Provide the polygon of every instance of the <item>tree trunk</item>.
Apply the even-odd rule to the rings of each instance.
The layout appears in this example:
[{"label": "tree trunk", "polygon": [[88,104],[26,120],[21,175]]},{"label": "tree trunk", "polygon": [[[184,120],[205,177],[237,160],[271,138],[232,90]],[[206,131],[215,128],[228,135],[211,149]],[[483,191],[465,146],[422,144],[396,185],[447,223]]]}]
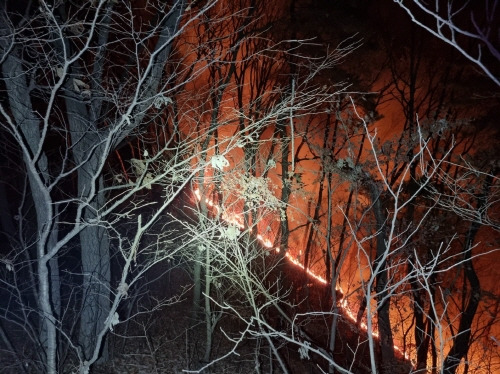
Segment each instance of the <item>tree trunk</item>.
[{"label": "tree trunk", "polygon": [[[426,324],[424,318],[424,303],[420,294],[421,292],[419,284],[416,278],[412,278],[410,282],[412,301],[412,306],[415,322],[414,335],[415,333],[415,344],[417,351],[417,362],[416,366],[417,370],[425,370],[427,366],[428,339],[426,339]],[[410,256],[410,261],[408,261],[408,275],[414,270],[413,265],[415,262],[414,256]]]},{"label": "tree trunk", "polygon": [[211,306],[210,293],[211,286],[212,280],[211,263],[210,250],[210,246],[206,246],[205,253],[205,299],[205,308],[206,340],[205,351],[203,361],[207,363],[210,361],[211,352],[212,348],[212,335],[214,326],[213,325]]},{"label": "tree trunk", "polygon": [[[97,225],[90,225],[81,231],[80,238],[83,281],[82,305],[80,323],[79,341],[84,353],[85,358],[90,358],[94,350],[102,348],[95,346],[98,333],[101,331],[108,316],[110,309],[110,264],[109,241],[107,230]],[[94,212],[99,210],[103,206],[105,199],[102,193],[98,193],[98,196],[90,203],[90,207],[85,210],[84,217],[85,221],[96,217]],[[89,186],[89,181],[85,180],[84,169],[79,175],[79,195]],[[101,362],[107,360],[107,346],[105,342],[101,355]],[[98,180],[99,190],[103,188],[102,175]]]},{"label": "tree trunk", "polygon": [[[330,260],[331,266],[331,279],[326,278],[330,281],[330,290],[332,297],[332,308],[333,316],[330,328],[330,335],[328,348],[331,355],[334,356],[336,340],[336,336],[339,312],[336,288],[336,283],[338,275],[337,272],[337,258],[334,258],[331,247],[332,221],[332,200],[333,196],[332,185],[332,174],[328,172],[328,204],[327,225],[326,248],[327,256]],[[335,374],[335,369],[333,365],[329,365],[329,374]],[[341,247],[343,243],[339,243],[339,255],[343,249]]]},{"label": "tree trunk", "polygon": [[[99,130],[96,123],[92,123],[84,103],[78,101],[78,97],[66,98],[68,118],[70,128],[74,163],[79,166],[77,185],[79,198],[88,204],[84,209],[83,216],[85,227],[79,234],[83,277],[82,288],[82,303],[80,321],[79,341],[85,359],[91,358],[94,350],[102,347],[95,347],[97,335],[103,327],[110,310],[110,265],[109,242],[107,230],[94,221],[99,211],[104,206],[106,199],[102,191],[104,187],[102,172],[104,161],[102,157],[108,153],[99,136]],[[102,360],[106,360],[106,349],[103,350]]]},{"label": "tree trunk", "polygon": [[[83,349],[86,358],[90,358],[94,350],[101,348],[95,346],[98,333],[102,330],[106,319],[108,317],[110,309],[110,295],[109,291],[110,283],[110,265],[109,242],[108,235],[105,229],[98,226],[90,226],[81,231],[80,238],[83,280],[83,292],[82,307],[80,321],[80,326],[79,341]],[[107,345],[106,342],[101,354],[101,362],[107,360]],[[98,201],[90,206],[95,209],[102,204],[102,196],[99,196]],[[88,209],[85,216],[90,218],[93,215]],[[99,182],[103,183],[101,177]]]},{"label": "tree trunk", "polygon": [[288,205],[291,192],[291,180],[289,174],[289,157],[290,153],[288,136],[284,119],[278,119],[277,128],[281,138],[281,178],[282,182],[281,195],[281,201],[284,206],[281,213],[280,228],[280,254],[283,258],[288,248],[289,231],[288,216],[286,206]]},{"label": "tree trunk", "polygon": [[[61,285],[59,267],[59,256],[60,255],[56,254],[49,259],[48,265],[50,277],[50,298],[53,311],[54,318],[60,321],[62,307],[61,302]],[[48,240],[47,245],[48,250],[52,249],[57,244],[58,240],[59,229],[58,224],[58,220],[59,219],[55,218],[51,232]],[[61,357],[62,349],[61,351],[62,346],[58,344],[57,348],[57,352]],[[55,207],[54,217],[58,216],[57,212],[59,211]]]},{"label": "tree trunk", "polygon": [[36,251],[37,255],[38,305],[40,314],[39,325],[39,337],[45,357],[45,371],[50,374],[57,372],[57,352],[56,323],[51,303],[50,271],[48,264],[51,258],[47,252],[47,246],[54,222],[53,211],[50,195],[45,185],[48,181],[48,165],[46,155],[42,152],[37,155],[41,140],[39,119],[34,116],[25,75],[22,66],[9,53],[2,65],[2,71],[9,98],[9,103],[15,123],[21,130],[24,139],[19,139],[22,145],[26,145],[28,149],[22,149],[24,161],[37,217],[37,239]]},{"label": "tree trunk", "polygon": [[461,317],[458,331],[453,341],[454,343],[445,360],[443,366],[445,374],[455,374],[458,367],[461,361],[467,354],[470,346],[471,328],[474,317],[481,299],[481,294],[480,283],[472,263],[470,245],[472,245],[476,230],[475,231],[474,226],[479,226],[479,224],[473,223],[468,235],[467,245],[470,246],[466,250],[464,272],[467,279],[471,287],[470,294],[466,308]]},{"label": "tree trunk", "polygon": [[[453,345],[448,354],[444,362],[443,367],[445,374],[455,374],[458,367],[462,359],[467,355],[470,345],[470,340],[472,332],[471,327],[479,304],[481,299],[481,291],[480,282],[473,265],[472,256],[472,249],[476,235],[481,225],[478,221],[473,221],[467,233],[464,249],[464,275],[470,286],[470,294],[466,304],[467,305],[461,316],[458,330],[453,340]],[[489,175],[484,182],[482,194],[478,197],[477,211],[481,213],[484,209],[489,191],[493,178]]]},{"label": "tree trunk", "polygon": [[390,297],[388,297],[387,282],[388,284],[388,273],[386,267],[386,258],[389,244],[387,242],[387,236],[385,232],[385,226],[386,218],[380,200],[380,192],[374,182],[371,182],[370,191],[376,223],[377,236],[376,243],[376,256],[373,267],[377,273],[376,274],[377,310],[377,316],[381,353],[381,369],[382,373],[391,373],[390,367],[394,359],[394,346],[389,311],[390,313]]}]

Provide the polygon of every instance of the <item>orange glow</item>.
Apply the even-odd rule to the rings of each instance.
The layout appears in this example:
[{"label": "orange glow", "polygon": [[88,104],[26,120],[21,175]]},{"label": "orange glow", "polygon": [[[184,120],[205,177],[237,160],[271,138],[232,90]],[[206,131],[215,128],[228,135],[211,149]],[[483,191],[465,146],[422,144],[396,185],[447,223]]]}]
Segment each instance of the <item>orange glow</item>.
[{"label": "orange glow", "polygon": [[[194,79],[186,84],[186,95],[179,101],[180,125],[185,133],[207,138],[208,142],[207,160],[214,155],[216,142],[220,153],[226,155],[232,169],[243,174],[246,170],[244,151],[247,136],[254,131],[253,123],[265,118],[263,114],[252,115],[255,102],[265,102],[271,97],[276,82],[281,82],[282,70],[263,66],[265,58],[259,56],[260,45],[254,40],[242,43],[240,49],[232,48],[230,38],[222,38],[211,41],[203,26],[189,28],[178,48],[185,61],[184,65],[195,67]],[[288,261],[322,284],[328,286],[330,282],[317,274],[325,274],[321,256],[326,244],[325,226],[322,222],[309,230],[318,232],[316,237],[309,237],[303,216],[312,217],[314,205],[308,205],[318,194],[317,188],[322,166],[318,163],[312,148],[307,146],[299,149],[297,140],[294,147],[290,144],[290,154],[296,154],[300,160],[295,171],[301,179],[292,179],[292,183],[299,193],[292,193],[287,203],[294,209],[288,209],[290,236],[287,248],[282,248]],[[380,101],[374,113],[380,113],[372,127],[377,129],[378,141],[376,145],[379,161],[387,165],[387,170],[394,169],[397,160],[391,147],[399,143],[408,116],[395,98]],[[355,262],[355,251],[348,251],[345,241],[339,244],[338,252],[347,251],[345,264],[338,269],[340,274],[335,288],[344,295],[337,302],[346,317],[356,324],[359,301],[363,280],[370,276],[369,256]],[[399,344],[393,348],[409,360],[409,354],[416,358],[415,333],[411,318],[412,313],[410,297],[402,296],[396,305],[391,303],[390,319],[393,324],[394,342]],[[324,148],[335,147],[336,154],[332,162],[352,159],[351,150],[360,149],[361,166],[366,161],[370,166],[374,155],[365,138],[361,137],[355,125],[343,134],[352,144],[348,147],[335,143],[331,131]],[[239,62],[235,65],[239,77],[222,90],[221,102],[216,109],[211,106],[209,98],[214,86],[219,84],[206,67],[210,64],[232,60]],[[305,130],[311,143],[320,146],[325,140],[325,128],[335,128],[334,116],[319,114],[295,122],[296,135]],[[245,219],[234,191],[221,194],[232,203],[238,202],[228,210],[226,205],[204,198],[213,215],[233,226],[245,230]],[[272,118],[257,138],[259,153],[254,166],[260,175],[268,167],[265,155],[270,154],[275,135]],[[278,219],[262,225],[268,227],[268,231],[259,223],[252,231],[263,247],[279,254],[281,249],[275,246],[275,234],[269,231],[277,232]],[[352,183],[336,176],[331,207],[344,207]],[[234,30],[245,17],[233,17],[227,7],[214,8],[214,14],[228,15],[220,24],[220,29]],[[279,152],[274,152],[269,160],[275,164],[267,176],[272,186],[282,186],[282,166],[278,159]],[[395,78],[389,68],[380,72],[377,81],[369,88],[371,92],[386,92],[385,86]],[[369,197],[356,191],[356,203],[359,208],[352,207],[351,214],[355,217],[363,209],[371,204]],[[197,46],[207,42],[214,47],[214,56],[197,60]],[[448,324],[442,320],[444,330],[443,347],[448,348],[456,322]],[[216,113],[219,125],[216,140],[209,135],[210,114]],[[304,249],[308,244],[312,248],[308,268],[304,269],[300,248]],[[333,213],[331,219],[331,227],[343,225],[344,215]],[[215,176],[211,167],[206,167],[203,177],[207,187]],[[366,318],[375,319],[376,314],[365,314],[359,324],[361,329],[367,331]],[[352,112],[341,110],[342,121],[351,121]],[[487,291],[496,294],[495,281],[498,277],[493,276],[487,280],[493,283]],[[430,85],[421,84],[415,94],[419,98]],[[359,106],[355,108],[363,118],[372,111]],[[245,64],[256,51],[255,67]],[[259,21],[263,24],[274,17],[268,13]],[[229,64],[221,63],[222,75],[226,74]],[[239,121],[243,121],[245,131],[238,134]],[[200,190],[194,190],[198,202],[202,200]],[[323,194],[323,200],[316,201],[323,209],[326,198]],[[484,309],[484,320],[488,318],[490,310]],[[484,259],[486,267],[495,262]],[[377,327],[374,326],[373,336],[378,337]],[[198,166],[198,159],[193,159],[193,166]],[[280,6],[271,6],[273,10],[279,11]],[[194,108],[200,108],[200,113],[193,113]],[[458,147],[455,154],[460,155],[462,151]],[[499,335],[483,333],[485,337]],[[463,142],[461,147],[468,146],[469,142]],[[376,171],[371,177],[378,180]],[[461,118],[472,118],[474,113]],[[238,182],[237,178],[232,178],[236,186]],[[484,110],[474,105],[474,110]],[[367,225],[365,233],[371,234]],[[483,139],[486,144],[491,138]],[[407,295],[408,289],[401,291]],[[252,227],[255,221],[247,224]]]}]

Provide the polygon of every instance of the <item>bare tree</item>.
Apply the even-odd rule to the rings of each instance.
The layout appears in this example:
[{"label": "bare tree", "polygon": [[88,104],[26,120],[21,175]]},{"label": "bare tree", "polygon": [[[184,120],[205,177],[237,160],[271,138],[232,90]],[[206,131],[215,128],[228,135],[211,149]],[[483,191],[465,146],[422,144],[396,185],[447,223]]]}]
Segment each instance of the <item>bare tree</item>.
[{"label": "bare tree", "polygon": [[[180,60],[170,61],[173,43],[192,22],[213,6],[215,1],[196,9],[188,9],[185,1],[125,4],[109,1],[67,3],[62,1],[43,2],[38,6],[29,2],[23,10],[4,2],[1,7],[1,45],[2,83],[6,89],[7,99],[0,106],[2,128],[19,151],[27,184],[21,200],[18,233],[21,239],[7,261],[14,277],[1,280],[16,298],[23,315],[11,305],[7,314],[9,321],[21,326],[32,319],[27,317],[33,310],[38,318],[24,331],[40,348],[40,371],[51,373],[59,372],[58,352],[62,346],[69,348],[82,373],[86,373],[106,349],[105,336],[119,321],[117,310],[121,300],[128,296],[128,290],[152,265],[177,253],[183,246],[172,249],[161,245],[166,239],[159,236],[153,245],[144,243],[144,234],[157,220],[198,169],[190,169],[194,154],[188,150],[196,143],[175,136],[166,140],[157,154],[149,154],[146,146],[139,159],[129,160],[136,176],[128,180],[107,174],[107,160],[120,144],[143,133],[144,125],[158,118],[158,113],[172,102],[171,97],[180,84],[176,80],[177,75],[184,75],[189,68]],[[77,304],[62,305],[59,292],[61,288],[58,259],[70,245],[76,247],[80,256],[82,282]],[[156,184],[163,185],[165,189],[159,207],[147,215],[141,210],[144,204],[133,203],[137,193]],[[29,297],[17,287],[26,265],[35,307],[22,301]],[[117,284],[112,284],[110,270],[111,250],[122,258]],[[116,228],[125,219],[135,223],[126,240]],[[67,329],[68,317],[79,320],[79,339],[74,341],[74,323]],[[27,202],[34,205],[35,220],[25,214]],[[30,220],[33,236],[25,237],[24,227]],[[132,264],[139,260],[144,262],[132,272]],[[173,132],[179,136],[179,129],[174,127]],[[75,182],[76,189],[66,187]],[[78,314],[69,317],[68,310]],[[133,22],[140,17],[141,23]]]},{"label": "bare tree", "polygon": [[414,23],[426,30],[439,39],[452,46],[470,61],[478,67],[495,83],[500,87],[500,81],[496,67],[500,61],[500,51],[498,47],[498,0],[484,0],[484,7],[477,6],[479,2],[460,4],[455,4],[451,1],[445,2],[440,1],[428,2],[417,0],[408,1],[394,0],[399,6],[405,10]]},{"label": "bare tree", "polygon": [[[449,169],[450,157],[454,151],[454,144],[438,159],[434,158],[435,152],[432,145],[432,137],[425,136],[417,121],[419,145],[411,147],[413,151],[395,184],[393,179],[384,176],[382,165],[387,156],[387,149],[382,146],[382,152],[375,151],[373,159],[379,174],[367,185],[379,184],[377,199],[381,199],[381,190],[385,193],[394,205],[385,205],[386,217],[376,219],[378,229],[374,235],[378,238],[385,234],[383,249],[380,253],[378,241],[375,261],[371,262],[369,253],[362,244],[368,239],[357,240],[358,247],[366,257],[366,263],[372,275],[366,282],[365,290],[368,319],[367,324],[370,331],[370,300],[377,299],[377,317],[383,302],[391,303],[391,298],[408,298],[406,286],[410,286],[413,295],[425,293],[427,297],[425,305],[431,305],[426,313],[422,299],[414,312],[424,314],[427,319],[426,324],[421,324],[421,336],[415,333],[416,343],[433,340],[433,349],[437,349],[435,367],[453,373],[470,348],[471,325],[480,302],[481,291],[479,277],[474,269],[473,258],[491,254],[488,250],[479,251],[474,255],[470,254],[477,245],[474,238],[481,223],[496,230],[496,224],[488,213],[496,202],[496,188],[491,189],[492,180],[497,180],[496,171],[483,171],[464,162]],[[442,195],[435,189],[444,179],[453,186],[453,201],[468,201],[469,208],[484,218],[480,220],[476,218],[466,232],[463,247],[456,246],[455,238],[462,236],[459,228],[455,229],[443,238],[444,242],[435,242],[431,239],[421,245],[428,246],[434,243],[436,250],[418,252],[416,248],[412,250],[408,247],[419,245],[414,239],[431,228],[427,222],[431,212],[447,205],[449,201],[447,197],[440,202]],[[461,272],[462,268],[468,285],[462,291],[468,293],[462,309],[453,310],[449,306],[447,291],[434,288],[438,278],[446,279],[444,275],[450,272]],[[396,221],[407,214],[409,206],[419,199],[422,194],[427,195],[429,191],[434,202],[426,203],[419,214],[412,215],[413,219],[400,224]],[[484,176],[484,186],[476,181],[470,184],[470,190],[460,192],[455,182],[460,184],[462,174],[466,179],[469,172]],[[378,288],[378,278],[385,265],[388,277],[384,277],[384,288]],[[378,149],[375,136],[367,133],[371,150]],[[417,344],[418,354],[422,360],[426,360],[428,351]],[[456,329],[446,330],[446,324],[458,319],[460,322]],[[377,206],[373,197],[370,209],[377,217]],[[379,319],[378,328],[380,339],[384,339],[384,332]],[[402,276],[398,269],[404,269],[406,261],[408,265],[406,274]],[[376,280],[375,292],[372,296],[372,284]],[[401,257],[401,254],[409,252],[409,258]],[[466,216],[458,214],[457,220],[461,220]],[[450,346],[446,343],[450,339],[455,343]],[[473,196],[478,196],[478,203],[474,202]],[[481,194],[476,189],[484,189]],[[442,319],[446,314],[447,322]],[[450,216],[447,222],[453,222]],[[383,266],[380,259],[386,262]],[[436,329],[438,334],[434,336]]]},{"label": "bare tree", "polygon": [[[497,203],[497,168],[480,169],[462,160],[451,159],[454,145],[421,128],[414,115],[418,110],[412,97],[404,135],[396,145],[380,144],[368,116],[361,115],[354,106],[336,108],[342,86],[325,85],[319,76],[337,64],[357,45],[349,42],[317,58],[300,54],[301,47],[312,44],[293,35],[283,42],[269,30],[280,14],[266,14],[266,4],[257,1],[223,2],[147,1],[143,2],[87,1],[52,1],[13,7],[11,3],[1,4],[0,48],[1,84],[7,95],[0,103],[2,145],[9,157],[0,172],[13,171],[17,186],[1,185],[16,202],[0,197],[1,207],[17,213],[14,220],[1,220],[2,227],[9,232],[9,252],[1,260],[1,292],[8,302],[1,304],[0,340],[13,352],[20,344],[9,332],[18,330],[37,351],[30,361],[38,372],[78,371],[85,374],[106,352],[106,337],[121,323],[141,312],[130,307],[124,315],[119,305],[131,304],[150,268],[165,260],[187,256],[195,266],[194,312],[203,312],[206,336],[204,362],[192,370],[199,372],[234,353],[246,338],[265,343],[255,345],[255,367],[263,364],[262,345],[270,350],[269,368],[277,363],[283,372],[291,371],[281,347],[293,347],[304,360],[312,357],[331,372],[355,373],[358,347],[369,345],[369,371],[389,371],[394,363],[394,326],[402,326],[426,356],[430,345],[436,368],[451,372],[468,356],[483,292],[473,260],[489,253],[476,246],[480,227],[498,230],[498,220],[492,212]],[[292,234],[300,235],[306,227],[326,248],[324,254],[308,242],[305,272],[319,259],[327,264],[333,306],[328,310],[298,311],[296,294],[284,286],[279,274],[284,260],[299,263],[291,254]],[[367,327],[366,340],[351,348],[351,363],[340,362],[335,358],[336,326],[340,313],[352,295],[362,296]],[[414,238],[429,229],[430,214],[439,209],[469,224],[463,245],[456,245],[464,232],[450,232],[442,243],[429,240],[422,250]],[[314,212],[310,218],[291,203],[305,196],[302,178],[309,153],[321,160]],[[425,316],[426,336],[410,335],[402,305],[409,305],[415,292],[423,295],[412,309]],[[198,187],[199,201],[190,222],[175,217],[171,210],[178,195],[189,194]],[[359,281],[354,290],[338,301],[336,289],[350,255]],[[327,321],[331,335],[326,345],[307,332],[300,320],[316,316]],[[218,330],[226,316],[240,322],[244,328],[236,334]],[[216,357],[212,349],[216,333],[231,347]],[[321,143],[312,129],[316,119],[337,117],[321,128]],[[345,200],[335,195],[336,185],[350,189]],[[437,284],[451,273],[459,274],[442,289]],[[463,280],[463,298],[449,296]],[[79,259],[69,270],[66,264],[71,256]],[[160,306],[178,301],[176,297],[159,301]],[[420,203],[416,214],[407,212]],[[457,299],[464,307],[452,306]],[[332,223],[337,212],[338,227]]]}]

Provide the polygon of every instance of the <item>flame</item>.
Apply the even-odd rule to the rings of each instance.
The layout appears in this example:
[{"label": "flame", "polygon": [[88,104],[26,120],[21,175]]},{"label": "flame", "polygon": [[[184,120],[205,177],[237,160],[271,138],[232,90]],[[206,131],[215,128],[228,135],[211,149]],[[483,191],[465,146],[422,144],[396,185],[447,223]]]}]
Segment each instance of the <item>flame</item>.
[{"label": "flame", "polygon": [[[222,219],[228,223],[236,226],[243,230],[244,226],[242,217],[236,214],[231,214],[227,212],[222,212]],[[356,315],[348,304],[347,298],[340,298],[339,305],[343,313],[355,324],[357,323]],[[305,269],[305,271],[310,277],[325,285],[329,283],[326,279],[315,273],[309,268]],[[304,266],[297,258],[292,256],[289,252],[285,252],[285,256],[289,262],[304,271]],[[259,242],[265,247],[269,249],[273,249],[273,243],[268,239],[257,233],[256,237]],[[399,346],[394,345],[394,350],[401,354],[406,360],[413,362],[413,361],[407,352],[403,351]],[[216,210],[216,211],[219,216],[221,208],[210,199],[206,198],[205,201],[208,206]],[[368,325],[364,322],[360,322],[360,328],[366,332],[368,331]],[[194,193],[199,202],[201,200],[201,195],[199,189],[195,189]],[[341,286],[336,284],[336,290],[340,292],[343,296],[345,294]],[[379,336],[377,329],[372,329],[372,336],[378,338]],[[275,247],[274,249],[276,253],[280,252],[280,247]]]}]

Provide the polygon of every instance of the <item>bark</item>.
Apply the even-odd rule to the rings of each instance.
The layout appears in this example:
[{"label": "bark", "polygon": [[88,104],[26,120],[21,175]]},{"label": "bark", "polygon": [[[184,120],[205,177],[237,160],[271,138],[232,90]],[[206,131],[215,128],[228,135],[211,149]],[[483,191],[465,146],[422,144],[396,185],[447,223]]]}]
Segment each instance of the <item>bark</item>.
[{"label": "bark", "polygon": [[[424,301],[421,296],[421,293],[417,279],[413,278],[410,282],[410,286],[412,291],[412,306],[415,323],[414,333],[415,335],[415,344],[417,351],[417,365],[416,363],[417,370],[422,370],[426,368],[428,345],[428,341],[426,338],[427,331],[424,316]],[[412,265],[415,261],[412,255],[409,262],[408,260],[409,268],[408,273],[410,273],[414,270]]]},{"label": "bark", "polygon": [[[332,179],[331,173],[328,173],[328,213],[327,217],[328,221],[327,236],[327,247],[326,249],[328,258],[330,259],[332,271],[331,272],[330,287],[332,298],[332,308],[333,316],[330,328],[330,335],[328,348],[332,358],[335,350],[337,325],[339,313],[339,309],[337,303],[336,280],[337,282],[337,258],[334,258],[331,248],[332,219]],[[335,369],[333,365],[329,365],[329,374],[335,373]],[[341,246],[338,251],[341,252]]]},{"label": "bark", "polygon": [[[96,347],[97,338],[98,334],[103,327],[110,310],[110,296],[109,292],[110,282],[110,263],[109,240],[106,230],[98,226],[88,226],[80,234],[80,238],[82,266],[83,280],[83,293],[82,308],[80,320],[80,327],[79,340],[86,358],[92,357],[94,349],[100,349],[100,347]],[[95,217],[91,209],[96,209],[104,204],[104,199],[101,193],[95,202],[91,203],[91,207],[85,212],[84,217],[88,219]],[[103,350],[102,357],[103,362],[107,359],[107,347],[105,346]],[[102,186],[102,179],[98,183]]]},{"label": "bark", "polygon": [[214,321],[212,319],[212,315],[210,295],[212,279],[211,264],[210,248],[208,245],[205,250],[205,270],[206,274],[205,281],[205,318],[206,338],[205,351],[203,361],[208,363],[210,360],[213,339],[212,339]]},{"label": "bark", "polygon": [[[0,238],[8,242],[13,247],[15,243],[12,242],[12,238],[13,238],[16,232],[12,219],[11,206],[7,197],[7,190],[5,187],[5,183],[1,182],[0,185],[0,212],[3,212],[0,215]],[[1,180],[5,180],[1,174],[0,176]]]},{"label": "bark", "polygon": [[40,313],[39,334],[42,347],[45,357],[45,371],[50,374],[55,374],[57,370],[57,351],[56,324],[51,301],[50,270],[48,264],[53,256],[47,246],[54,222],[53,211],[50,194],[46,186],[48,180],[47,159],[43,152],[38,152],[42,140],[40,133],[40,121],[35,117],[26,80],[25,72],[11,52],[6,58],[2,66],[2,71],[8,94],[9,104],[13,119],[22,132],[23,139],[16,140],[25,146],[22,150],[31,193],[33,198],[36,214],[37,239],[36,249],[37,257],[38,305]]},{"label": "bark", "polygon": [[[481,294],[480,283],[474,268],[471,257],[471,250],[469,246],[465,253],[466,262],[464,266],[464,272],[471,289],[466,309],[463,312],[460,319],[459,328],[454,340],[453,345],[446,358],[443,365],[445,374],[455,374],[461,360],[467,355],[470,345],[470,340],[472,331],[471,328],[474,317],[481,299]],[[477,230],[474,226],[479,226],[479,224],[474,223],[468,233],[468,243],[471,244]]]},{"label": "bark", "polygon": [[[79,235],[81,255],[83,280],[79,341],[86,359],[92,356],[98,333],[103,327],[110,309],[109,288],[110,284],[109,241],[107,231],[96,221],[92,224],[88,223]],[[96,219],[106,200],[102,191],[104,186],[102,177],[103,157],[107,152],[99,137],[99,130],[96,124],[91,122],[84,103],[78,101],[78,98],[74,97],[66,100],[71,137],[73,145],[73,157],[75,164],[79,165],[77,176],[77,187],[78,195],[88,206],[84,209],[83,216],[84,222],[91,222]]]},{"label": "bark", "polygon": [[[62,309],[61,298],[61,282],[59,268],[59,254],[57,253],[50,258],[48,263],[50,278],[50,297],[51,303],[53,310],[54,318],[60,321],[61,313]],[[53,225],[48,241],[47,246],[48,249],[54,248],[57,244],[59,232],[59,223],[57,219],[55,219]],[[60,358],[62,352],[62,348],[58,343],[57,350]],[[54,208],[55,212],[54,216],[57,217],[57,208]],[[57,337],[59,339],[59,332]]]}]

